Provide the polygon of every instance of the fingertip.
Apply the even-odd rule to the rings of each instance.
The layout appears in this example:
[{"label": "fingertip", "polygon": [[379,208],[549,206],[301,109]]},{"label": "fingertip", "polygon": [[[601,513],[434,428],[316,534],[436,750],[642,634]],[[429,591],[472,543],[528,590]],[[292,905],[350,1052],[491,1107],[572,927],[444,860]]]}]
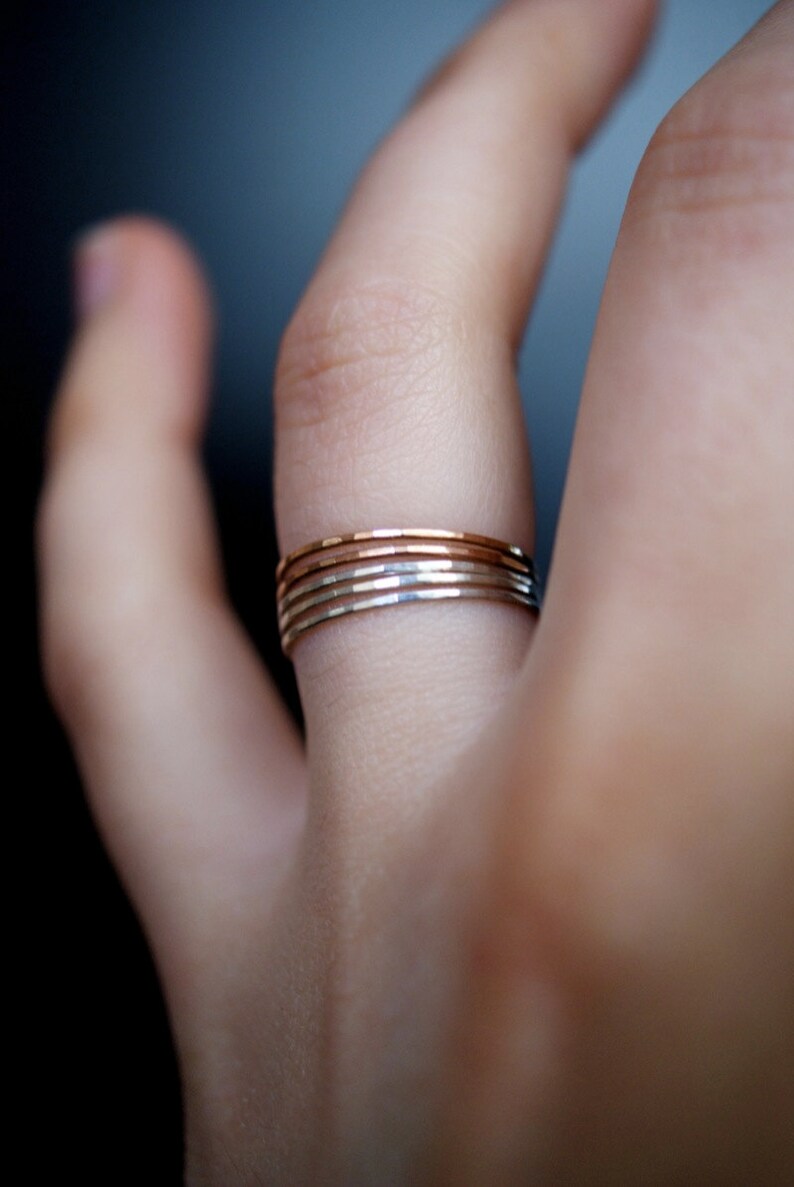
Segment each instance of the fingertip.
[{"label": "fingertip", "polygon": [[[570,122],[573,130],[572,149],[578,153],[586,144],[607,113],[618,91],[628,83],[645,58],[663,6],[663,0],[595,0],[572,0],[598,13],[592,20],[600,35],[600,53],[590,59],[594,77],[600,77],[601,103],[594,103],[591,99],[584,103],[578,116]],[[585,40],[594,36],[584,20],[580,24],[580,31]],[[595,86],[590,94],[598,92]]]},{"label": "fingertip", "polygon": [[196,248],[186,233],[175,225],[154,216],[142,213],[129,213],[115,220],[115,228],[127,250],[137,258],[144,259],[152,266],[169,275],[176,284],[180,282],[197,291],[210,303],[211,295],[203,264],[200,260]]},{"label": "fingertip", "polygon": [[72,245],[74,301],[78,327],[68,352],[50,426],[48,445],[50,458],[63,441],[94,427],[115,426],[117,433],[175,431],[178,437],[192,442],[203,423],[214,319],[213,301],[205,273],[195,251],[182,231],[149,215],[127,214],[92,226],[77,236]]},{"label": "fingertip", "polygon": [[141,213],[128,213],[91,225],[79,232],[72,241],[71,250],[74,272],[74,298],[78,320],[82,321],[110,305],[114,298],[133,295],[140,283],[124,285],[126,281],[139,282],[142,276],[153,277],[160,292],[179,302],[187,301],[188,311],[208,324],[212,321],[213,299],[203,266],[194,247],[185,233],[174,225],[154,216]]},{"label": "fingertip", "polygon": [[506,0],[489,13],[479,30],[454,50],[418,91],[413,107],[422,108],[427,101],[454,91],[457,83],[465,91],[471,91],[478,70],[488,72],[490,91],[498,84],[493,62],[499,62],[499,75],[506,80],[519,75],[560,79],[549,95],[551,106],[544,115],[549,126],[561,124],[568,149],[578,152],[605,114],[616,93],[638,66],[655,25],[662,0]]}]

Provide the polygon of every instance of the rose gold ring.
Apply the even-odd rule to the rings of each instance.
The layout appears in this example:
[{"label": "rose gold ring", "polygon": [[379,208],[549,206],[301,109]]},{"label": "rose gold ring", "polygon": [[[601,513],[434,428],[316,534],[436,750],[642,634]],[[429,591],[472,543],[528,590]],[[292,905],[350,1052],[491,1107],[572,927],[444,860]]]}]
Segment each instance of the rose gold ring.
[{"label": "rose gold ring", "polygon": [[329,537],[293,551],[279,562],[276,572],[279,629],[283,652],[289,656],[296,641],[304,634],[326,622],[350,613],[413,602],[479,598],[516,603],[537,614],[540,608],[540,594],[534,562],[517,546],[480,535],[434,529],[378,529]]}]

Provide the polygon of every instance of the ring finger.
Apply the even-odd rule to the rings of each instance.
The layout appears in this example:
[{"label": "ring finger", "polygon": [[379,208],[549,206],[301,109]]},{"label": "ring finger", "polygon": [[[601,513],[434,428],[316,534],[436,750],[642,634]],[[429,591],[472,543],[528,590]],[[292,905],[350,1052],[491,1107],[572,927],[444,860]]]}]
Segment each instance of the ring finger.
[{"label": "ring finger", "polygon": [[[654,5],[646,0],[515,0],[497,13],[443,69],[371,162],[283,341],[276,382],[276,513],[282,554],[327,536],[376,528],[440,528],[492,536],[531,551],[533,540],[530,467],[515,371],[515,352],[560,203],[571,153],[587,135],[636,57]],[[518,670],[530,640],[532,616],[501,601],[464,601],[345,616],[306,633],[293,652],[306,720],[309,751],[322,773],[322,813],[380,833],[412,803],[415,810],[495,708]],[[355,811],[366,797],[366,815]]]}]

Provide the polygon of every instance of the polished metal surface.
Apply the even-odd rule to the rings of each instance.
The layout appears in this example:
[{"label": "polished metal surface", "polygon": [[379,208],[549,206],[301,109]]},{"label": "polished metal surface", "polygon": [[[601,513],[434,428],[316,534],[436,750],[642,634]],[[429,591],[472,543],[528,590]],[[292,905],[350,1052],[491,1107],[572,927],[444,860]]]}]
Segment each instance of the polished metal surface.
[{"label": "polished metal surface", "polygon": [[276,571],[279,624],[283,651],[288,655],[299,637],[323,623],[351,613],[414,602],[479,598],[519,604],[537,614],[541,603],[533,561],[517,546],[479,535],[433,529],[378,529],[330,537],[297,549],[280,561]]}]

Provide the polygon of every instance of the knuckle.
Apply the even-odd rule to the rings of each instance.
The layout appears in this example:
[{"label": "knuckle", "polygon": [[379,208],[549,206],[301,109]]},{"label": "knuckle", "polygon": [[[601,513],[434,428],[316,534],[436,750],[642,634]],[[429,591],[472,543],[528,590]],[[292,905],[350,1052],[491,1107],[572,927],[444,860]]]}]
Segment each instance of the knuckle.
[{"label": "knuckle", "polygon": [[[653,136],[638,173],[629,207],[628,218],[650,219],[679,231],[683,222],[692,224],[692,231],[707,244],[723,246],[768,246],[780,233],[781,216],[788,222],[794,200],[794,71],[789,63],[768,54],[747,61],[738,59],[709,75],[673,108]],[[687,235],[687,250],[691,247],[693,235]]]},{"label": "knuckle", "polygon": [[162,605],[149,598],[141,598],[138,606],[131,605],[129,596],[109,594],[100,607],[91,606],[79,611],[66,608],[44,619],[41,635],[42,667],[46,691],[58,715],[71,732],[80,735],[100,727],[107,731],[123,729],[123,722],[146,713],[153,688],[161,687],[168,672],[168,663],[163,652]]},{"label": "knuckle", "polygon": [[411,395],[420,379],[439,366],[456,319],[452,303],[414,282],[390,281],[357,286],[348,284],[307,295],[287,328],[280,348],[275,381],[275,409],[279,430],[295,427],[316,430],[333,420],[335,430],[379,414],[396,396]]},{"label": "knuckle", "polygon": [[95,646],[88,645],[81,632],[72,629],[70,624],[51,620],[43,625],[41,641],[42,667],[45,689],[56,712],[64,724],[72,731],[80,731],[95,717],[94,706],[98,703],[108,704],[104,695],[106,664]]}]

